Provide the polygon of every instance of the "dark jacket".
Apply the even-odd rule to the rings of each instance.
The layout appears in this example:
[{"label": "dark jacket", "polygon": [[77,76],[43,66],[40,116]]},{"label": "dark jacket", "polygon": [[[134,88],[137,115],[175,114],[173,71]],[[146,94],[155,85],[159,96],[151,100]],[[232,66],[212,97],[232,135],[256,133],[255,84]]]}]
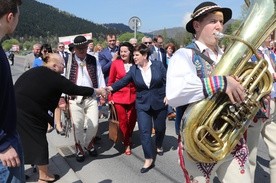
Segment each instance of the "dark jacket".
[{"label": "dark jacket", "polygon": [[18,143],[16,128],[16,117],[17,119],[16,112],[15,98],[13,84],[10,67],[5,53],[3,50],[2,46],[0,46],[0,100],[0,152],[4,151],[11,145]]},{"label": "dark jacket", "polygon": [[[105,48],[99,53],[98,58],[100,64],[101,64],[103,75],[104,73],[104,78],[107,85],[108,79],[109,74],[112,61],[112,55],[108,47],[106,48]],[[115,53],[118,49],[117,46],[116,48],[114,48]]]},{"label": "dark jacket", "polygon": [[160,61],[152,61],[151,70],[151,74],[152,76],[150,84],[150,87],[148,88],[144,81],[140,70],[137,65],[133,65],[130,69],[130,70],[125,77],[118,81],[113,84],[112,87],[114,92],[125,86],[130,82],[133,81],[136,86],[136,110],[141,109],[145,111],[149,110],[151,108],[155,110],[161,109],[165,107],[164,100],[165,96],[166,96],[165,92],[166,82],[166,70],[163,65]]}]

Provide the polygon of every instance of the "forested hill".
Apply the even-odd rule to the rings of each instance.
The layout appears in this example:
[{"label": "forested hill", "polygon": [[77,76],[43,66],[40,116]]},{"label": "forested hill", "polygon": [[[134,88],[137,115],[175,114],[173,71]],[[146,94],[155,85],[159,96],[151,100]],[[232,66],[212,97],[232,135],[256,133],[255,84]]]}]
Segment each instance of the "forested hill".
[{"label": "forested hill", "polygon": [[[20,16],[20,20],[15,33],[15,36],[21,36],[28,37],[30,36],[35,37],[58,36],[64,36],[78,34],[83,33],[92,32],[94,37],[104,37],[107,33],[111,33],[120,34],[125,32],[125,30],[121,30],[111,26],[105,25],[96,24],[92,22],[75,16],[66,12],[60,10],[51,6],[38,2],[34,0],[24,0],[20,8],[21,13]],[[93,16],[98,16],[96,15],[90,15]]]}]

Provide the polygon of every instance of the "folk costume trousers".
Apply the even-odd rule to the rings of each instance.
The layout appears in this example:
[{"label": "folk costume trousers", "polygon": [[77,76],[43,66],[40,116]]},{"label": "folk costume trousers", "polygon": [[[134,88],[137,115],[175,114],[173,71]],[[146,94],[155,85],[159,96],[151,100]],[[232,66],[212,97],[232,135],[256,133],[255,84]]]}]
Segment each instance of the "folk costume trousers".
[{"label": "folk costume trousers", "polygon": [[250,183],[251,181],[249,166],[248,157],[248,149],[244,139],[241,139],[239,143],[229,155],[225,159],[221,160],[216,163],[201,163],[193,161],[184,148],[182,152],[183,156],[184,174],[184,178],[186,183],[212,183],[215,176],[217,176],[220,182],[227,183],[235,183],[239,182],[246,183]]},{"label": "folk costume trousers", "polygon": [[76,149],[79,150],[84,151],[84,149],[86,149],[90,150],[93,146],[93,137],[95,137],[98,129],[99,120],[98,115],[98,107],[97,100],[91,97],[92,98],[87,98],[83,99],[80,103],[75,100],[69,100],[69,105],[72,123],[73,125],[74,135],[75,139],[76,147],[82,149]]},{"label": "folk costume trousers", "polygon": [[127,146],[131,145],[130,139],[132,136],[133,131],[137,120],[137,115],[135,107],[135,103],[129,104],[122,104],[114,103],[117,114],[119,122],[119,126],[121,131],[123,135],[123,142],[125,146]]},{"label": "folk costume trousers", "polygon": [[256,123],[252,122],[251,125],[252,127],[249,128],[247,134],[247,141],[249,149],[250,154],[249,155],[250,169],[252,177],[252,183],[254,182],[254,178],[256,166],[257,155],[257,151],[259,140],[260,135],[262,135],[262,137],[268,149],[268,153],[270,158],[269,166],[270,170],[270,182],[272,183],[276,183],[276,140],[275,136],[276,132],[276,114],[275,103],[275,99],[271,99],[270,104],[270,117],[264,123],[263,120],[258,120]]}]

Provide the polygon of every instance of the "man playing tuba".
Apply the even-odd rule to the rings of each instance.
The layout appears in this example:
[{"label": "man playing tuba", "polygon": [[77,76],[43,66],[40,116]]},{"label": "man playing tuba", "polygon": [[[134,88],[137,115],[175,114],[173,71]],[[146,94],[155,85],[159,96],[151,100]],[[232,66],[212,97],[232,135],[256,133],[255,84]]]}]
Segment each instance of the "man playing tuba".
[{"label": "man playing tuba", "polygon": [[[209,97],[218,92],[223,92],[227,94],[232,103],[242,103],[245,98],[245,89],[239,82],[238,78],[230,76],[219,75],[211,76],[211,73],[222,56],[223,52],[218,46],[218,40],[213,34],[223,31],[223,26],[232,16],[232,11],[228,8],[222,8],[212,2],[203,2],[197,6],[193,12],[191,20],[186,25],[186,30],[194,35],[194,41],[186,47],[178,50],[171,59],[168,67],[167,76],[166,94],[168,99],[169,105],[176,107],[194,103]],[[242,182],[246,183],[250,182],[250,174],[248,160],[248,149],[244,139],[242,137],[238,144],[230,154],[220,161],[213,163],[202,163],[191,159],[186,150],[184,143],[183,154],[183,161],[180,163],[184,172],[186,182],[212,182],[216,174],[218,178],[221,182]]]}]

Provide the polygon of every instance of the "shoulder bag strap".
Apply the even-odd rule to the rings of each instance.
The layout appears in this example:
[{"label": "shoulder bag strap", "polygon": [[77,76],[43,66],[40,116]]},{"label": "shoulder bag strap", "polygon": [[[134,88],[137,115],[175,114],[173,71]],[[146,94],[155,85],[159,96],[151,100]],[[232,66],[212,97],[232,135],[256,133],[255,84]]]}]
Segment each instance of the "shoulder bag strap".
[{"label": "shoulder bag strap", "polygon": [[196,51],[194,52],[206,61],[211,65],[214,65],[214,61],[205,55],[195,48],[190,47],[186,47],[193,50],[194,51]]}]

